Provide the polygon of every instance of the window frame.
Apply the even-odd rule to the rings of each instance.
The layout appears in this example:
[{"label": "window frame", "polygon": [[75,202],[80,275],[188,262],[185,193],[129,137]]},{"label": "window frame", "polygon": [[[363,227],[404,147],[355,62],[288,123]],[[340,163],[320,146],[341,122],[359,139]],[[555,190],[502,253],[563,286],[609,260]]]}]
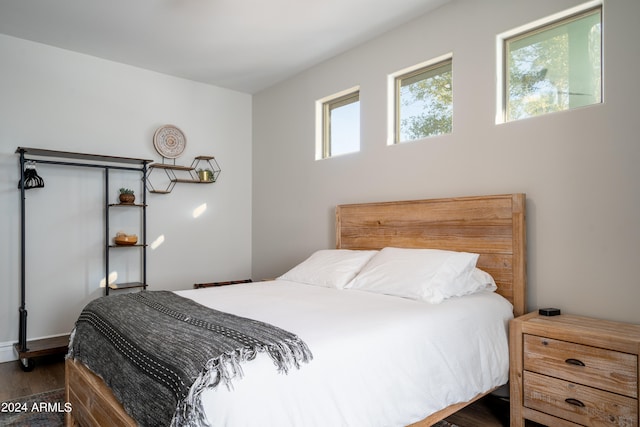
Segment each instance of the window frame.
[{"label": "window frame", "polygon": [[[331,128],[331,112],[336,109],[353,103],[360,102],[360,86],[353,87],[316,101],[316,160],[328,159],[334,157],[332,154]],[[354,152],[344,153],[349,154]]]},{"label": "window frame", "polygon": [[[550,114],[550,112],[533,115],[525,118],[509,119],[508,115],[509,95],[509,58],[508,43],[519,40],[552,30],[580,19],[599,11],[602,26],[604,9],[602,0],[594,0],[588,2],[508,31],[497,36],[497,56],[498,84],[496,102],[497,106],[496,113],[496,124],[510,123],[528,118],[533,118]],[[603,84],[604,69],[603,36],[601,32],[600,69],[600,101],[586,106],[602,104],[604,100],[604,89]],[[569,108],[561,111],[569,111],[574,108]]]},{"label": "window frame", "polygon": [[[449,134],[443,134],[429,135],[413,140],[401,140],[400,136],[401,128],[400,118],[401,110],[401,104],[400,93],[403,81],[448,65],[452,75],[451,81],[452,91],[452,108],[453,106],[453,53],[448,53],[432,59],[398,71],[388,76],[388,95],[391,102],[389,102],[388,123],[388,138],[387,145],[396,145],[413,142],[425,139]],[[450,121],[452,122],[451,126],[453,131],[453,113]]]}]

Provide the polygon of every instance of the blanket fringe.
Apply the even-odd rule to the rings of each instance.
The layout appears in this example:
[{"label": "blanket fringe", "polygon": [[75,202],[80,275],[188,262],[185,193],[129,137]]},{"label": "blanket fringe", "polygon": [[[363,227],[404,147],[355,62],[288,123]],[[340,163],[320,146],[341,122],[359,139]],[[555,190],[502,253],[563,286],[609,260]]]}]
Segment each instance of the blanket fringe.
[{"label": "blanket fringe", "polygon": [[76,327],[74,327],[70,335],[67,354],[65,355],[65,359],[73,359],[74,357],[74,341],[76,333]]},{"label": "blanket fringe", "polygon": [[192,385],[187,396],[178,404],[171,423],[171,427],[190,426],[209,426],[201,400],[201,393],[208,388],[215,388],[222,382],[229,390],[233,389],[232,380],[243,377],[242,362],[253,360],[259,351],[267,353],[277,367],[278,371],[286,374],[292,366],[299,369],[301,361],[307,363],[313,359],[312,354],[305,342],[298,338],[287,340],[281,343],[276,343],[268,345],[247,347],[223,354],[207,362],[203,370]]}]

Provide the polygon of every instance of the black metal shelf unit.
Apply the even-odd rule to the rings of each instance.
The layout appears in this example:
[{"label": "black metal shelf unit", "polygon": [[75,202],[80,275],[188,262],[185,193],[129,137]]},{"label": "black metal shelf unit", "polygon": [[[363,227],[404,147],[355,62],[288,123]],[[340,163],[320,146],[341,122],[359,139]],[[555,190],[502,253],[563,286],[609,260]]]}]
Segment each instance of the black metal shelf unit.
[{"label": "black metal shelf unit", "polygon": [[[160,194],[170,194],[177,183],[202,184],[210,184],[215,182],[222,171],[214,156],[196,156],[190,166],[183,166],[174,164],[162,163],[154,163],[149,165],[149,171],[146,182],[149,192]],[[165,183],[164,189],[153,185],[151,177],[152,173],[156,169],[164,171],[169,182]],[[188,173],[188,178],[178,178],[177,173],[184,172]],[[201,175],[204,169],[199,169],[198,166],[204,166],[209,176]]]},{"label": "black metal shelf unit", "polygon": [[[56,165],[94,168],[104,170],[105,180],[105,250],[104,254],[105,264],[105,295],[109,295],[109,290],[137,287],[147,288],[146,273],[146,190],[145,185],[148,167],[152,160],[145,159],[92,154],[23,147],[18,147],[16,151],[19,155],[20,180],[18,186],[20,193],[21,227],[20,272],[20,284],[21,288],[19,314],[19,342],[14,345],[18,354],[21,368],[26,371],[32,370],[34,366],[33,357],[66,352],[68,340],[63,337],[57,337],[27,342],[26,276],[26,249],[25,192],[32,187],[24,184],[30,182],[31,176],[26,176],[25,169],[28,164],[34,164],[38,163]],[[115,205],[109,203],[109,170],[120,170],[137,172],[141,174],[142,188],[142,204],[129,205],[142,209],[141,230],[141,243],[135,246],[142,249],[142,269],[140,282],[117,284],[108,285],[109,271],[109,251],[114,246],[109,244],[109,209]]]}]

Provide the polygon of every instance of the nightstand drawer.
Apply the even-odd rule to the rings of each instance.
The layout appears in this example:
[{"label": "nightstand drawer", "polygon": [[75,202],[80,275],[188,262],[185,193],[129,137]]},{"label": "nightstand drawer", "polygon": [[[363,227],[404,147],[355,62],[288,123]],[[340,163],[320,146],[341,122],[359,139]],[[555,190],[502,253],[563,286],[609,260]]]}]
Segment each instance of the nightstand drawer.
[{"label": "nightstand drawer", "polygon": [[634,399],[562,380],[530,372],[525,371],[523,375],[524,387],[524,393],[523,400],[524,406],[536,410],[580,424],[588,426],[597,426],[638,427],[638,402]]},{"label": "nightstand drawer", "polygon": [[572,382],[581,384],[636,398],[638,397],[638,363],[637,356],[630,354],[558,340],[525,334],[524,339],[524,352],[523,357],[524,369],[559,378]]}]

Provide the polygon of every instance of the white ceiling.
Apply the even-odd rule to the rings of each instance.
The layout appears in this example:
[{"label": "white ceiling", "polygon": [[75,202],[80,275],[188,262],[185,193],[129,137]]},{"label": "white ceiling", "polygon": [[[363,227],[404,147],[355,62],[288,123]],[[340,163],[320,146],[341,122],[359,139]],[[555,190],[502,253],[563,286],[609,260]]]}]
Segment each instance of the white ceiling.
[{"label": "white ceiling", "polygon": [[249,93],[255,93],[322,61],[383,33],[445,3],[450,0],[113,0],[0,0],[0,33],[46,44],[168,74]]}]

